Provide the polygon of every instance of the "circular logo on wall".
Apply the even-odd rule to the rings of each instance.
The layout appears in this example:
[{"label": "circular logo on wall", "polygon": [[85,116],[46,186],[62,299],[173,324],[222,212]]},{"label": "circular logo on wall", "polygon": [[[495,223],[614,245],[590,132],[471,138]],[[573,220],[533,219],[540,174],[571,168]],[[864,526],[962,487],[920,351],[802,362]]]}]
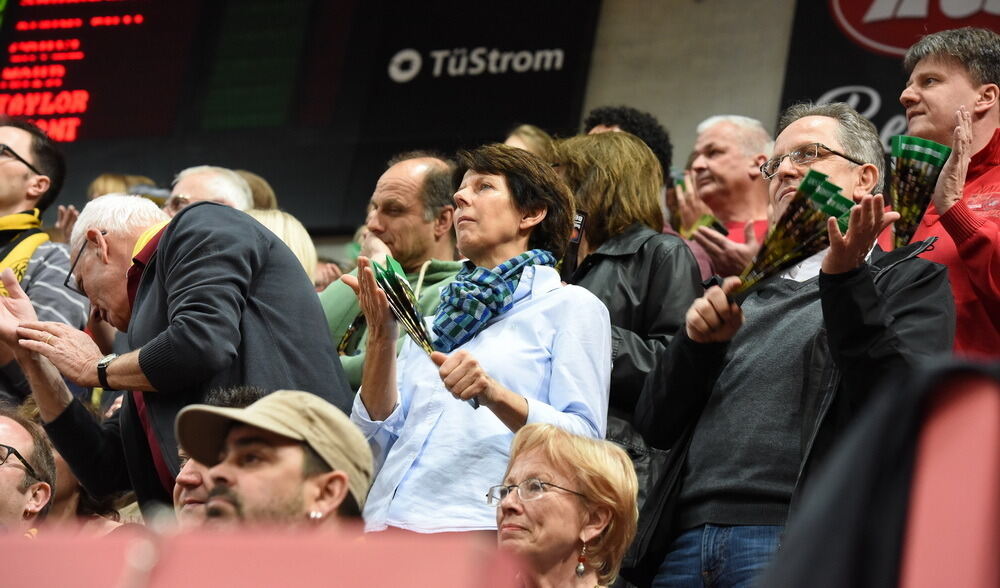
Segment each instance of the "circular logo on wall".
[{"label": "circular logo on wall", "polygon": [[403,49],[398,52],[390,59],[388,67],[388,74],[391,79],[398,83],[405,83],[410,81],[419,74],[422,64],[422,59],[420,53],[414,49]]},{"label": "circular logo on wall", "polygon": [[871,51],[895,57],[902,57],[908,48],[925,35],[943,30],[968,26],[1000,30],[1000,3],[996,0],[829,0],[830,12],[839,28],[855,43]]}]

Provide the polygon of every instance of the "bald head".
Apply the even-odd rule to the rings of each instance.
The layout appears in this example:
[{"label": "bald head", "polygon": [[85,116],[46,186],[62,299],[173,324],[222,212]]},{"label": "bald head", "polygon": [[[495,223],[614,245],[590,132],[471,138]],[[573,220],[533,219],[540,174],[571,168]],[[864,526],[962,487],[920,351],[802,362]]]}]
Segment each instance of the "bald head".
[{"label": "bald head", "polygon": [[390,160],[388,169],[379,178],[370,201],[366,225],[370,232],[387,246],[395,259],[408,271],[415,271],[428,259],[454,259],[451,223],[453,208],[451,181],[452,166],[449,161],[430,155],[418,154],[410,157],[402,156]]}]

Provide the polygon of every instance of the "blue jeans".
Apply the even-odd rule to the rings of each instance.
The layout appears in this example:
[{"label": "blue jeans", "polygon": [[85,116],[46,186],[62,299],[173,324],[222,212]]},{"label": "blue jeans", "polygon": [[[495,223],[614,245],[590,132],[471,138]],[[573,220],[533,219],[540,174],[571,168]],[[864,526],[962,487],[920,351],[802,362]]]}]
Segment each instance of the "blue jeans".
[{"label": "blue jeans", "polygon": [[770,561],[779,545],[783,526],[777,525],[749,526],[721,526],[708,525],[685,531],[675,539],[652,584],[653,588],[708,588],[749,587]]}]

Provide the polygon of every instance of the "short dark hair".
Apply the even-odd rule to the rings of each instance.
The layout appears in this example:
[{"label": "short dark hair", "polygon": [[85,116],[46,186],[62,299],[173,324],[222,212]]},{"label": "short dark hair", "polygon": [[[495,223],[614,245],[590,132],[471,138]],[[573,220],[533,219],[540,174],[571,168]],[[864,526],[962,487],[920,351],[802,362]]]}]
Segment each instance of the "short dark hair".
[{"label": "short dark hair", "polygon": [[455,167],[454,160],[439,152],[428,150],[413,150],[397,154],[388,160],[386,169],[405,161],[416,159],[437,159],[444,165],[430,170],[426,175],[419,195],[424,207],[424,219],[429,222],[437,218],[443,208],[454,204],[453,198],[454,192],[452,184],[452,177]]},{"label": "short dark hair", "polygon": [[25,429],[30,434],[32,441],[32,448],[30,452],[23,448],[18,448],[24,458],[33,468],[37,477],[26,471],[23,479],[17,490],[24,493],[30,486],[37,481],[47,483],[51,490],[50,498],[38,513],[37,521],[43,520],[50,510],[55,494],[56,470],[52,446],[45,432],[42,427],[21,415],[16,408],[0,403],[0,417],[7,417]]},{"label": "short dark hair", "polygon": [[471,170],[479,173],[504,176],[511,194],[515,208],[522,214],[545,210],[547,215],[532,231],[529,238],[529,248],[548,250],[558,260],[564,255],[572,229],[575,212],[573,196],[568,187],[559,177],[550,164],[530,152],[502,144],[492,144],[479,147],[471,151],[463,150],[458,153],[458,165],[454,174],[453,187],[457,189],[467,171]]},{"label": "short dark hair", "polygon": [[975,85],[990,84],[1000,84],[1000,34],[988,29],[967,27],[933,33],[925,36],[907,50],[903,62],[905,71],[909,74],[922,59],[929,57],[949,58],[959,61],[966,69]]},{"label": "short dark hair", "polygon": [[244,408],[255,402],[266,395],[266,391],[256,386],[248,385],[237,385],[224,388],[216,388],[209,391],[204,400],[204,404],[220,407],[235,408]]},{"label": "short dark hair", "polygon": [[606,106],[592,109],[584,121],[584,132],[588,133],[597,125],[615,126],[640,138],[653,152],[660,164],[663,178],[669,178],[672,164],[672,146],[668,132],[653,115],[627,106]]},{"label": "short dark hair", "polygon": [[[98,497],[92,496],[88,490],[78,483],[79,493],[79,498],[76,511],[76,515],[81,517],[100,516],[116,521],[120,521],[120,515],[116,507],[122,498],[128,496],[128,492],[113,493]],[[42,425],[39,408],[33,396],[28,396],[17,409],[19,415],[40,426]],[[100,422],[101,414],[93,405],[87,404],[85,408]],[[55,477],[55,483],[60,484],[59,479]],[[54,493],[50,502],[54,502]],[[53,448],[53,458],[56,452]],[[58,473],[56,469],[56,477]]]},{"label": "short dark hair", "polygon": [[50,179],[49,189],[37,200],[36,206],[42,213],[55,200],[61,190],[65,179],[66,167],[64,157],[54,142],[42,129],[26,120],[6,117],[0,117],[0,126],[7,126],[24,130],[32,136],[31,147],[31,155],[34,167]]},{"label": "short dark hair", "polygon": [[[303,463],[303,477],[308,478],[316,475],[334,471],[334,468],[329,464],[308,444],[303,442],[302,445],[304,454]],[[362,514],[357,502],[352,494],[349,492],[345,497],[343,501],[338,508],[338,515],[345,517],[355,517],[360,518]]]}]

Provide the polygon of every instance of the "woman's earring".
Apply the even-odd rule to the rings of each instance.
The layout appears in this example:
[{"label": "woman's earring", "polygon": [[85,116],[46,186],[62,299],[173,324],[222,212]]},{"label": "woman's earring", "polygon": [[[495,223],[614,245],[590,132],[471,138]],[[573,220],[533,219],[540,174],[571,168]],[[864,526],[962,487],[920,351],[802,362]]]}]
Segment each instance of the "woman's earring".
[{"label": "woman's earring", "polygon": [[575,569],[575,572],[578,577],[583,577],[586,572],[585,564],[586,560],[586,544],[584,544],[581,550],[581,552],[578,558],[578,564]]}]

